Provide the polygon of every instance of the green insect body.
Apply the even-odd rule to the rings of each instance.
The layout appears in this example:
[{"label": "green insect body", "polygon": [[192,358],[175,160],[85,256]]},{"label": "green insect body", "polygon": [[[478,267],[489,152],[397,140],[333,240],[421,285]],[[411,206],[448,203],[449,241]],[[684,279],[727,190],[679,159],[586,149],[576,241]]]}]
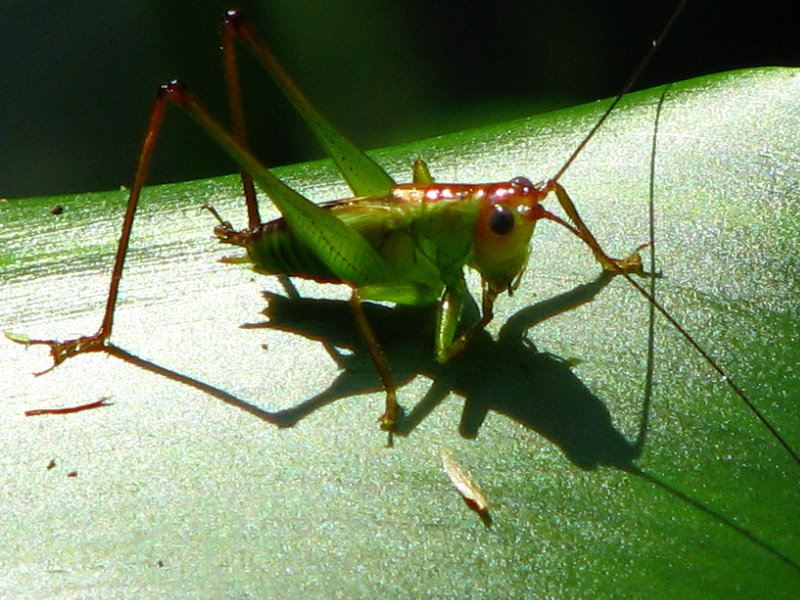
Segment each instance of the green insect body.
[{"label": "green insect body", "polygon": [[[447,320],[449,313],[460,314],[465,294],[464,267],[469,266],[480,273],[488,290],[494,295],[511,290],[527,262],[529,244],[536,222],[544,213],[539,204],[545,194],[526,179],[521,177],[505,183],[477,185],[419,184],[395,185],[383,198],[363,198],[339,201],[320,205],[366,240],[382,261],[378,278],[369,274],[343,282],[309,247],[303,237],[296,236],[283,218],[268,222],[251,231],[237,232],[219,226],[216,231],[220,241],[245,247],[256,271],[267,274],[279,274],[331,283],[345,283],[363,291],[362,298],[419,306],[438,302],[446,295],[459,301],[439,304],[439,321]],[[445,360],[453,334],[452,330],[436,351],[441,360]]]}]

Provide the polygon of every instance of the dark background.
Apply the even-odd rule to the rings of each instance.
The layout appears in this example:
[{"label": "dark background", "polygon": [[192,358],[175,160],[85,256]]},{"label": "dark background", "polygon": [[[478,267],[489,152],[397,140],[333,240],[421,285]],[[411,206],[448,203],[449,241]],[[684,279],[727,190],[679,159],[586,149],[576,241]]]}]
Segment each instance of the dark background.
[{"label": "dark background", "polygon": [[[201,1],[73,2],[0,0],[3,18],[0,59],[0,198],[111,189],[129,184],[156,84],[176,76],[185,79],[216,113],[226,116],[217,24],[224,9],[235,5],[245,10],[282,61],[320,108],[362,147],[377,147],[615,95],[666,21],[676,1],[496,0],[484,3],[266,0],[259,2]],[[791,2],[746,2],[735,5],[693,0],[669,39],[636,87],[640,88],[723,70],[768,65],[800,65],[800,46]],[[314,158],[323,155],[301,121],[264,76],[247,60],[242,61],[252,144],[270,166]],[[180,114],[169,115],[152,170],[151,183],[189,179],[234,172],[236,168]]]}]

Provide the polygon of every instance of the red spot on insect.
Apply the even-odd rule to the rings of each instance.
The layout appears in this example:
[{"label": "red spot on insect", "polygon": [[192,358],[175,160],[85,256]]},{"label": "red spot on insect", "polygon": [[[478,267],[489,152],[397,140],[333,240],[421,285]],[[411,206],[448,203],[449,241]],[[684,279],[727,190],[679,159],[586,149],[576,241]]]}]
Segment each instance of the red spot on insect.
[{"label": "red spot on insect", "polygon": [[430,185],[410,184],[400,184],[392,187],[391,194],[395,201],[414,204],[427,203],[431,203],[448,200],[456,200],[465,199],[474,196],[480,197],[480,186],[465,184],[434,184]]},{"label": "red spot on insect", "polygon": [[78,472],[77,471],[73,471],[69,473],[68,472],[67,477],[73,478],[78,476]]},{"label": "red spot on insect", "polygon": [[[437,186],[432,186],[427,189],[425,195],[425,200],[429,202],[433,202],[450,199],[457,198],[464,195],[464,190],[462,189],[456,190],[452,185],[435,185]],[[456,186],[463,189],[465,186]]]}]

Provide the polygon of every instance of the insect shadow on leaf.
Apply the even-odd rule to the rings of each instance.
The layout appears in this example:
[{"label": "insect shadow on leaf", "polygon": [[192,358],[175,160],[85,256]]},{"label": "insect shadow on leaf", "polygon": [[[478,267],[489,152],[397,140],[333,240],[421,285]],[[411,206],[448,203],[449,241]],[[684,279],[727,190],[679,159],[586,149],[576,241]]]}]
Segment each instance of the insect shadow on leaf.
[{"label": "insect shadow on leaf", "polygon": [[[398,423],[396,435],[407,436],[452,392],[465,398],[459,433],[466,438],[474,438],[490,410],[507,416],[555,443],[573,463],[587,470],[602,465],[630,468],[639,451],[637,443],[628,441],[613,425],[607,407],[576,375],[566,361],[552,354],[539,352],[526,335],[527,329],[539,322],[588,302],[612,280],[612,275],[604,273],[592,282],[578,286],[566,293],[522,309],[508,319],[496,340],[485,330],[476,335],[458,360],[440,364],[425,349],[429,346],[435,319],[434,312],[428,308],[369,305],[365,307],[400,387],[421,374],[433,381],[423,397]],[[297,298],[265,293],[268,305],[264,312],[270,321],[243,326],[249,328],[269,328],[293,333],[323,343],[342,371],[327,389],[292,408],[272,413],[281,426],[293,426],[310,414],[342,398],[382,390],[381,382],[369,366],[370,358],[359,335],[352,326],[348,303],[343,301]],[[467,304],[467,312],[477,313],[475,302]]]}]

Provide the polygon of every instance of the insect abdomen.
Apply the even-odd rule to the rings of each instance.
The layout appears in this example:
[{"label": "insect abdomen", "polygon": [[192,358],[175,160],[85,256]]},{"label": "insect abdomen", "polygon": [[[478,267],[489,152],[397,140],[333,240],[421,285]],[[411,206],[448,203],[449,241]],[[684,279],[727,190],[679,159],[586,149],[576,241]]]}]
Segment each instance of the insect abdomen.
[{"label": "insect abdomen", "polygon": [[292,233],[283,219],[277,219],[261,225],[252,235],[246,247],[249,255],[253,261],[255,270],[267,274],[278,274],[311,279],[321,282],[340,283],[339,279],[317,258],[315,254]]}]

